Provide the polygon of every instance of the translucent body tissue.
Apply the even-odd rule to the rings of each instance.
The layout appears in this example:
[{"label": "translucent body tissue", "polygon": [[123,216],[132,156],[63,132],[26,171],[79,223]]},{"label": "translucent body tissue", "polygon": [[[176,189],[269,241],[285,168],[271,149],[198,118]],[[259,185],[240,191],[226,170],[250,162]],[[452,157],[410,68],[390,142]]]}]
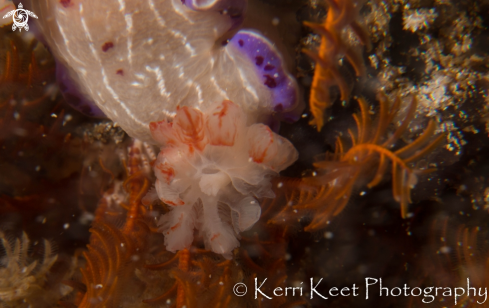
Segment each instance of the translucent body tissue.
[{"label": "translucent body tissue", "polygon": [[246,116],[240,107],[228,100],[212,105],[205,114],[195,108],[185,107],[179,108],[172,124],[165,121],[151,123],[150,127],[153,137],[162,147],[154,166],[157,179],[155,187],[145,198],[145,202],[158,198],[170,206],[172,210],[161,217],[159,222],[160,230],[165,234],[165,244],[168,250],[175,251],[190,247],[193,241],[194,229],[199,230],[207,248],[230,259],[232,250],[239,246],[239,233],[251,227],[260,218],[261,208],[256,198],[273,196],[271,189],[270,178],[293,163],[298,157],[298,153],[289,141],[273,132],[263,124],[246,125]]}]

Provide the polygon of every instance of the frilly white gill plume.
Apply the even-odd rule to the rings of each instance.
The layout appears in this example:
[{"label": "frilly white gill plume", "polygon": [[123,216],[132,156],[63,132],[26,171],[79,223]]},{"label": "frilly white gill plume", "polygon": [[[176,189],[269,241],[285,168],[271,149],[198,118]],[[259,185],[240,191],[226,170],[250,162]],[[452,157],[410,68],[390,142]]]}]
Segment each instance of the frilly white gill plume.
[{"label": "frilly white gill plume", "polygon": [[298,157],[298,153],[289,141],[271,131],[266,125],[260,124],[246,125],[246,115],[239,106],[230,101],[226,100],[221,103],[215,104],[204,113],[195,108],[187,107],[178,108],[176,116],[172,122],[151,122],[150,129],[153,137],[162,147],[154,165],[155,174],[157,178],[154,190],[147,195],[145,202],[158,198],[172,208],[170,212],[162,216],[159,222],[160,230],[165,234],[165,244],[168,250],[174,252],[191,246],[195,229],[199,230],[208,249],[230,258],[232,250],[239,246],[238,238],[240,232],[250,228],[260,218],[261,208],[256,198],[273,196],[271,189],[270,178],[293,163]]}]

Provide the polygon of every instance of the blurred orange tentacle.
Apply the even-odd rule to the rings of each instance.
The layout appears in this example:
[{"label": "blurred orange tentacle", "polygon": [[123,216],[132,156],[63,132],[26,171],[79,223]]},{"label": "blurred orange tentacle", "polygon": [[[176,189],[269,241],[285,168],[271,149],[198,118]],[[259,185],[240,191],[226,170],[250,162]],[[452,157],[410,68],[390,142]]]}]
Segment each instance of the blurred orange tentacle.
[{"label": "blurred orange tentacle", "polygon": [[360,40],[361,44],[365,45],[369,49],[372,47],[366,31],[358,22],[360,5],[356,5],[353,0],[344,0],[342,1],[330,0],[326,2],[329,6],[325,21],[321,24],[306,22],[305,25],[310,27],[322,37],[321,43],[317,53],[304,50],[304,53],[311,57],[316,63],[316,66],[311,87],[310,108],[313,118],[309,124],[317,126],[319,132],[324,124],[324,110],[332,105],[333,102],[330,96],[329,88],[333,86],[338,86],[341,94],[341,100],[346,101],[348,100],[350,90],[346,81],[340,72],[338,62],[339,58],[345,56],[348,61],[353,67],[357,76],[363,76],[365,73],[365,66],[362,58],[342,37],[347,27],[350,27]]},{"label": "blurred orange tentacle", "polygon": [[314,176],[304,177],[298,182],[281,180],[287,187],[285,195],[287,200],[293,203],[293,207],[285,207],[268,221],[278,224],[286,223],[297,213],[312,216],[312,220],[305,230],[314,231],[325,227],[329,222],[331,218],[339,214],[348,203],[354,190],[365,183],[368,188],[372,188],[380,183],[385,176],[389,164],[391,165],[392,185],[392,193],[395,200],[400,204],[402,218],[407,217],[408,205],[412,202],[410,193],[416,182],[417,175],[433,171],[433,169],[418,170],[408,165],[433,151],[444,138],[443,134],[435,137],[435,121],[430,121],[424,132],[412,142],[396,150],[390,149],[407,130],[409,124],[415,113],[417,100],[413,98],[404,118],[391,136],[387,136],[387,128],[396,115],[401,101],[398,98],[388,112],[388,101],[385,95],[379,94],[380,107],[376,117],[370,116],[365,99],[359,99],[360,111],[353,115],[357,129],[355,134],[352,129],[347,130],[352,144],[347,150],[339,137],[336,141],[336,148],[333,154],[327,152],[323,160],[313,164],[316,168]]}]

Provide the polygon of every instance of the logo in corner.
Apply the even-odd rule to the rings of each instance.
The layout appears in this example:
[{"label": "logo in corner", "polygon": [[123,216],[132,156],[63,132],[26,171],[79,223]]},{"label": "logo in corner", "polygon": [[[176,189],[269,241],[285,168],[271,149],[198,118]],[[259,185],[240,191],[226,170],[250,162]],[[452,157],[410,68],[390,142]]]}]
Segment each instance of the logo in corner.
[{"label": "logo in corner", "polygon": [[27,32],[29,29],[29,27],[27,23],[28,21],[28,17],[30,16],[37,19],[39,17],[32,12],[28,10],[23,9],[23,7],[22,3],[19,3],[18,8],[9,12],[5,15],[4,14],[3,19],[13,16],[13,21],[12,30],[14,31],[18,28],[20,33],[23,27]]}]

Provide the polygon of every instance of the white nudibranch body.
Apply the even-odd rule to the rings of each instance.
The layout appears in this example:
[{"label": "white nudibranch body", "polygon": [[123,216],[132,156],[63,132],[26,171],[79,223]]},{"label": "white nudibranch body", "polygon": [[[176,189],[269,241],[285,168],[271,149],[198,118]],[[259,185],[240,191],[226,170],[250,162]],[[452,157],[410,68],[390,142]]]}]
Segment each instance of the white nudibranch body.
[{"label": "white nudibranch body", "polygon": [[[40,16],[36,24],[44,35],[43,37],[58,61],[58,78],[64,81],[63,86],[69,94],[75,88],[87,101],[92,101],[108,117],[115,122],[132,137],[147,142],[152,142],[148,124],[153,121],[170,120],[175,116],[177,106],[188,106],[205,110],[213,103],[232,99],[245,110],[249,118],[255,117],[259,119],[277,112],[292,121],[296,114],[292,111],[299,107],[298,87],[294,78],[285,70],[284,61],[275,45],[258,32],[243,28],[234,34],[244,15],[247,0],[147,0],[72,0],[68,1],[50,0],[32,0],[32,11]],[[81,98],[67,100],[76,107],[90,114],[98,113],[92,106],[80,102]],[[234,13],[226,14],[222,11],[227,9]]]},{"label": "white nudibranch body", "polygon": [[170,206],[171,211],[160,218],[159,226],[165,237],[165,245],[168,250],[174,252],[191,246],[195,230],[199,231],[204,240],[206,248],[230,258],[232,250],[240,245],[238,241],[240,232],[247,230],[260,218],[261,210],[257,198],[274,196],[271,189],[270,178],[293,163],[298,157],[297,151],[289,141],[271,131],[266,125],[260,124],[246,125],[246,114],[233,102],[225,100],[212,106],[204,113],[195,108],[187,107],[179,108],[173,122],[151,122],[150,129],[153,137],[162,147],[154,165],[154,170],[157,178],[155,187],[145,198],[145,203],[157,198]]}]

